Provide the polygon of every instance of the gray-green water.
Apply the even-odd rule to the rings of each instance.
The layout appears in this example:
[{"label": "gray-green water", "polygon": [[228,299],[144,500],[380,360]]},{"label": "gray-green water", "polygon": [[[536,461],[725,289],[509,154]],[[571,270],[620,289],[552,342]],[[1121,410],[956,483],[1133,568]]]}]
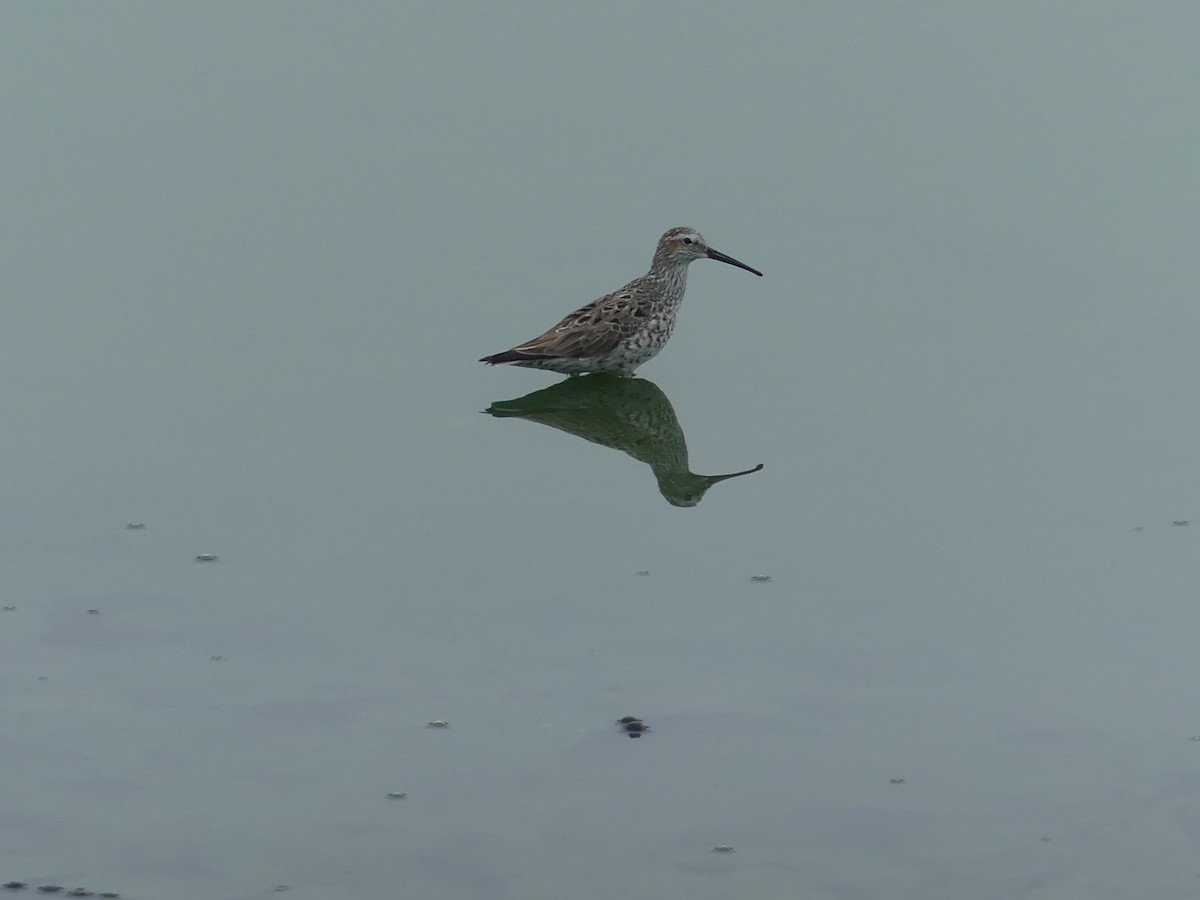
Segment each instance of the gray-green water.
[{"label": "gray-green water", "polygon": [[[1200,242],[1193,6],[1079,1],[1054,4],[509,4],[9,4],[1,31],[4,299],[0,320],[0,600],[0,790],[0,879],[78,885],[135,898],[347,897],[530,898],[1146,898],[1195,894],[1200,779],[1196,476]],[[644,271],[659,233],[686,223],[766,277],[697,262],[673,343],[580,425],[581,385],[476,363]],[[712,486],[695,505],[693,475],[741,472],[762,469]],[[612,722],[640,715],[653,731],[629,741]]]}]

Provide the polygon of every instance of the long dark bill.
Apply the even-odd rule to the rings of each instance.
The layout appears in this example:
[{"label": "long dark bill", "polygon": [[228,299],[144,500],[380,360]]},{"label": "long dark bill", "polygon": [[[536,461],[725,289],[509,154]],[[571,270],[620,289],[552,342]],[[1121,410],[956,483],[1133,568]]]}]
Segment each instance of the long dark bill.
[{"label": "long dark bill", "polygon": [[732,265],[741,268],[761,277],[763,273],[731,257],[711,248],[707,248],[707,254],[708,258]]}]

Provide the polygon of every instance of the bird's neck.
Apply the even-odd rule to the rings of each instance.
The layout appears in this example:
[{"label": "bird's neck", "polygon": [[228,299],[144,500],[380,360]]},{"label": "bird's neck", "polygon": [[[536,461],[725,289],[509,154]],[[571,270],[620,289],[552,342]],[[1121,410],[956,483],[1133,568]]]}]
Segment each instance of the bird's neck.
[{"label": "bird's neck", "polygon": [[662,283],[666,289],[665,293],[670,296],[682,297],[686,287],[688,264],[671,261],[663,260],[656,257],[649,273],[648,277]]}]

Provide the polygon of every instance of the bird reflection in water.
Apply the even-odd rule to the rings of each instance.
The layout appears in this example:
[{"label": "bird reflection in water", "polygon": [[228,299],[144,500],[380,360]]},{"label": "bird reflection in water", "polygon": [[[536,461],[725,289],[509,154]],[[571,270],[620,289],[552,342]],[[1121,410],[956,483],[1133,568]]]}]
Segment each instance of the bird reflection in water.
[{"label": "bird reflection in water", "polygon": [[513,417],[541,423],[592,442],[619,450],[651,467],[663,496],[675,507],[692,507],[697,505],[711,486],[722,481],[760,471],[762,463],[748,470],[722,475],[701,475],[690,472],[685,437],[670,401],[657,385],[645,379],[596,374],[567,379],[552,386],[513,400],[494,402],[485,412],[496,417]]}]

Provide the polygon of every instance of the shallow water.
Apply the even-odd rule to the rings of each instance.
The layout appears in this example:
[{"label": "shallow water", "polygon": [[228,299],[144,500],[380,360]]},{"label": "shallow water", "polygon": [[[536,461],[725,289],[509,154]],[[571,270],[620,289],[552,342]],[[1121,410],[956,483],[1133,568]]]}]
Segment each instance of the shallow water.
[{"label": "shallow water", "polygon": [[[72,9],[18,5],[0,40],[17,98],[3,136],[10,258],[0,352],[5,428],[2,468],[0,663],[5,728],[0,729],[0,879],[118,891],[126,898],[366,897],[513,898],[1052,898],[1182,896],[1194,891],[1197,777],[1195,546],[1195,219],[1189,28],[1119,7],[1042,10],[766,5],[739,18],[671,4],[588,13],[537,3],[467,19],[452,6]],[[673,342],[630,383],[604,384],[476,364],[643,271],[659,233],[685,223],[766,276],[698,261]],[[613,722],[639,715],[652,731],[631,741]]]}]

